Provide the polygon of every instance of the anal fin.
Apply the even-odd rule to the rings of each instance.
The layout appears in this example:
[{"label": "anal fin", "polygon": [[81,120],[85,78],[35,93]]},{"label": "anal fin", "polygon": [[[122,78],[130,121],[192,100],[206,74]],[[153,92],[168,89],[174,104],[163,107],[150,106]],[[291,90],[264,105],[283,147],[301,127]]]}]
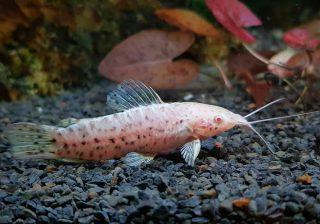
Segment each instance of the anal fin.
[{"label": "anal fin", "polygon": [[134,152],[130,152],[124,157],[122,159],[123,162],[130,166],[138,166],[142,164],[143,163],[148,163],[153,160],[156,155],[155,153],[151,153],[145,154]]},{"label": "anal fin", "polygon": [[188,165],[193,166],[194,166],[195,159],[196,159],[200,151],[201,145],[201,143],[199,139],[197,139],[187,143],[181,147],[181,154],[184,159]]}]

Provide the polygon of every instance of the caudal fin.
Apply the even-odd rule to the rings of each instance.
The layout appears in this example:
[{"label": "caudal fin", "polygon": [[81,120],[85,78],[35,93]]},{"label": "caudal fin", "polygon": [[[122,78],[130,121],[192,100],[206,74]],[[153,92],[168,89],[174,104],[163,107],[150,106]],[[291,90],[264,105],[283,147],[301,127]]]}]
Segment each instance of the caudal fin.
[{"label": "caudal fin", "polygon": [[53,126],[41,125],[36,124],[32,123],[20,122],[22,123],[17,123],[10,125],[4,133],[8,140],[11,146],[10,150],[14,156],[19,159],[52,159],[56,158],[55,152],[56,150],[53,139],[53,135],[57,128]]}]

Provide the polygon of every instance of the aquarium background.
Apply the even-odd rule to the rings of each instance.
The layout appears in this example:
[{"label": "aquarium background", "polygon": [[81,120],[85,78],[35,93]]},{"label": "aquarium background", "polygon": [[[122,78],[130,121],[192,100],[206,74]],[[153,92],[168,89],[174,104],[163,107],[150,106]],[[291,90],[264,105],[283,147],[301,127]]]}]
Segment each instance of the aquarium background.
[{"label": "aquarium background", "polygon": [[[78,87],[88,86],[102,78],[98,74],[97,67],[102,58],[117,44],[127,37],[144,29],[173,29],[173,27],[162,21],[154,15],[154,11],[162,7],[170,7],[185,8],[193,10],[210,21],[214,25],[221,28],[205,4],[204,0],[169,1],[147,0],[116,0],[104,1],[100,0],[86,1],[62,1],[40,0],[20,1],[2,0],[0,7],[0,81],[1,91],[0,100],[8,101],[28,98],[34,95],[54,95],[63,90]],[[320,2],[316,1],[284,0],[280,1],[242,1],[264,22],[262,28],[266,32],[278,31],[282,32],[319,17]],[[201,46],[192,51],[192,57],[197,58],[199,63],[206,61],[203,53],[205,46]],[[232,48],[232,43],[227,46]]]}]

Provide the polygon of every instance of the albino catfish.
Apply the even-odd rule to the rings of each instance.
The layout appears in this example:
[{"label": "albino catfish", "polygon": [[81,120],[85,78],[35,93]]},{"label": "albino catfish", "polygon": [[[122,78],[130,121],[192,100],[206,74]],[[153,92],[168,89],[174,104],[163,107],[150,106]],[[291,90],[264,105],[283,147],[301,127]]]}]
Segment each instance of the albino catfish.
[{"label": "albino catfish", "polygon": [[255,123],[278,119],[303,115],[301,114],[267,119],[249,122],[246,118],[282,99],[274,101],[243,117],[222,107],[192,102],[184,102],[164,103],[154,90],[140,82],[131,80],[124,82],[115,90],[108,95],[107,99],[108,105],[121,112],[105,116],[85,119],[71,119],[68,124],[63,127],[43,125],[31,123],[17,123],[10,125],[6,132],[7,137],[11,145],[11,150],[15,157],[34,159],[38,158],[45,159],[61,159],[81,162],[87,160],[100,161],[123,157],[125,162],[132,166],[136,166],[144,162],[149,162],[158,154],[166,154],[175,150],[179,149],[184,159],[189,165],[193,165],[200,151],[200,141],[228,130],[236,126],[245,126],[250,128],[258,135],[272,152],[271,146],[251,125]]}]

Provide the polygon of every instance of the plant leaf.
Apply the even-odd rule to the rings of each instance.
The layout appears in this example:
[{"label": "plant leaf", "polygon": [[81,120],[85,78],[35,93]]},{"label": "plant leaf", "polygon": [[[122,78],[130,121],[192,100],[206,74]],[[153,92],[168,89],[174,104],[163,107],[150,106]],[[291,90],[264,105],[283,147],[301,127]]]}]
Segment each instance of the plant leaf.
[{"label": "plant leaf", "polygon": [[263,106],[267,97],[269,94],[270,87],[267,83],[263,82],[256,82],[248,83],[247,81],[247,92],[254,98],[257,107]]},{"label": "plant leaf", "polygon": [[203,36],[207,36],[212,37],[217,39],[221,38],[221,36],[219,32],[206,20],[194,12],[190,10],[180,9],[172,9],[162,8],[164,9],[160,9],[156,10],[155,14],[161,19],[165,21],[169,24],[177,27],[184,31],[190,31],[196,34]]},{"label": "plant leaf", "polygon": [[228,10],[229,15],[239,27],[247,27],[258,26],[262,25],[262,23],[260,19],[248,8],[242,3],[240,1],[236,0],[224,0],[226,1],[221,1],[222,5],[224,3],[225,8]]},{"label": "plant leaf", "polygon": [[182,59],[173,62],[172,60],[187,50],[191,46],[194,41],[194,35],[190,33],[180,32],[173,32],[157,30],[146,30],[133,35],[128,38],[119,44],[100,62],[99,69],[100,74],[108,78],[117,82],[120,82],[127,79],[134,79],[139,80],[152,87],[158,89],[177,88],[186,84],[198,75],[198,65],[194,62],[190,60]]},{"label": "plant leaf", "polygon": [[304,70],[309,74],[314,74],[312,75],[320,74],[320,50],[315,50],[308,55],[308,53],[304,52],[300,52],[292,56],[287,62],[287,66],[291,68],[294,68],[298,71],[296,72],[301,72]]},{"label": "plant leaf", "polygon": [[[267,65],[259,60],[253,56],[248,52],[244,52],[229,56],[227,63],[228,68],[230,71],[238,76],[242,76],[242,73],[250,73],[250,76],[254,77],[253,76],[259,73],[268,71]],[[258,53],[263,56],[267,58],[269,58],[276,54],[275,53],[274,51],[259,51]]]},{"label": "plant leaf", "polygon": [[[247,86],[246,90],[254,99],[256,103],[256,106],[262,106],[269,93],[270,86],[265,82],[258,82],[254,76],[259,73],[268,71],[267,65],[259,60],[253,56],[248,52],[244,52],[246,53],[242,53],[235,55],[231,56],[228,60],[228,67],[230,71],[240,77],[245,81]],[[269,59],[275,52],[269,51],[260,51],[259,54]]]},{"label": "plant leaf", "polygon": [[243,27],[257,26],[263,24],[244,4],[237,0],[206,0],[206,4],[211,11],[215,17],[224,27],[238,38],[244,42],[251,43],[255,41],[255,39],[250,33],[246,31]]},{"label": "plant leaf", "polygon": [[286,32],[283,37],[284,42],[289,46],[295,48],[305,49],[309,50],[313,50],[318,47],[320,43],[320,39],[317,38],[312,35],[307,29],[301,28],[296,28]]},{"label": "plant leaf", "polygon": [[[268,70],[272,73],[280,78],[284,78],[289,77],[294,75],[294,72],[291,70],[286,69],[275,64],[285,65],[286,66],[290,58],[296,54],[297,52],[292,49],[288,48],[280,52],[275,55],[270,59],[270,63],[268,66]],[[290,67],[294,67],[292,66],[287,66]]]}]

